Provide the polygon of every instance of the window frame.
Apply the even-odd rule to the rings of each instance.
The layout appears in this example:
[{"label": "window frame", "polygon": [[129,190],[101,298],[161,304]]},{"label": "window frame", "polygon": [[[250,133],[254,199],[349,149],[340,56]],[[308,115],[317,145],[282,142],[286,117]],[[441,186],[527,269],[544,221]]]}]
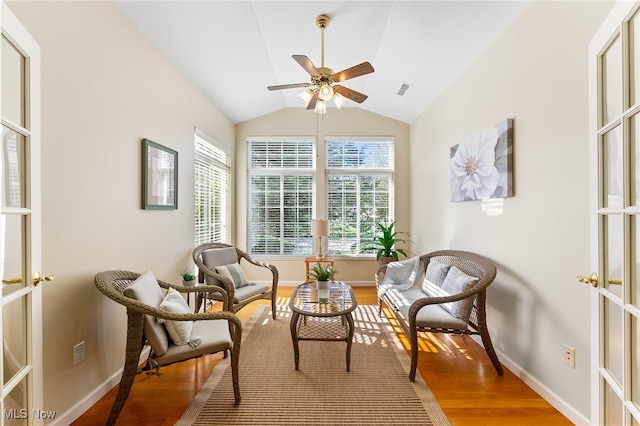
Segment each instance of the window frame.
[{"label": "window frame", "polygon": [[[247,137],[247,144],[247,252],[255,256],[304,257],[313,254],[313,246],[310,234],[310,223],[316,209],[317,145],[315,137],[303,136],[284,136],[280,137]],[[268,150],[271,143],[275,154],[280,151],[280,166],[270,158]],[[282,154],[290,144],[297,144],[295,153]],[[306,220],[287,221],[287,216],[293,214]],[[292,195],[297,201],[309,199],[307,203],[291,203]],[[259,144],[264,144],[263,151],[257,151]],[[260,184],[264,185],[264,190],[256,190]],[[262,244],[264,250],[255,250]],[[258,181],[264,178],[264,184]],[[287,192],[287,186],[293,188]],[[257,200],[261,193],[262,200]],[[279,185],[276,192],[275,184]],[[269,233],[266,228],[272,228]],[[279,193],[278,200],[275,193]]]},{"label": "window frame", "polygon": [[[231,209],[232,172],[233,166],[231,150],[201,130],[196,128],[194,134],[194,240],[195,246],[209,242],[230,243],[232,226]],[[220,191],[213,190],[219,195],[225,195],[220,199],[208,203],[211,209],[221,212],[222,218],[216,218],[214,214],[210,215],[203,225],[199,215],[199,209],[203,208],[199,187],[199,168],[204,167],[197,164],[202,164],[211,171],[208,175],[212,177],[217,174],[222,174],[223,187]],[[198,148],[198,143],[209,144],[213,155],[208,155],[207,150]],[[211,230],[207,233],[201,229],[206,225]],[[209,201],[214,197],[214,193],[209,191]]]},{"label": "window frame", "polygon": [[[325,149],[326,215],[330,224],[330,234],[328,238],[328,254],[333,257],[341,257],[358,256],[375,257],[375,251],[363,252],[363,246],[370,245],[378,233],[377,224],[381,223],[387,225],[395,220],[395,137],[354,137],[325,137]],[[336,167],[331,165],[330,150],[332,144],[340,144],[343,143],[363,143],[386,144],[386,166],[370,167],[344,167]],[[332,208],[332,191],[331,178],[338,176],[355,176],[357,181],[355,185],[355,206],[350,207],[356,210],[355,217],[356,238],[345,237],[345,224],[350,222],[343,220],[339,225]],[[374,181],[382,177],[387,180],[388,189],[386,193],[387,202],[385,207],[387,214],[380,218],[376,212],[376,191],[373,186],[371,199],[374,204],[371,209],[375,210],[371,216],[373,220],[368,226],[369,230],[363,230],[363,222],[361,218],[363,210],[363,195],[361,182],[363,178],[370,178]],[[353,247],[352,252],[348,253],[336,247],[345,246]],[[342,234],[337,241],[336,233]]]}]

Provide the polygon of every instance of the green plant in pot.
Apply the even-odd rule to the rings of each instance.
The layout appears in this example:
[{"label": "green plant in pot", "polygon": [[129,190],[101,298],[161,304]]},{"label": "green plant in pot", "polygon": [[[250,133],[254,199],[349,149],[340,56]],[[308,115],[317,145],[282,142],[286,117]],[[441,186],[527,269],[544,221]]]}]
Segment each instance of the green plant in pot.
[{"label": "green plant in pot", "polygon": [[192,271],[187,268],[184,268],[180,270],[178,275],[182,277],[182,284],[185,286],[190,286],[195,285],[197,277],[193,275]]},{"label": "green plant in pot", "polygon": [[394,231],[395,221],[386,227],[382,224],[377,224],[378,227],[382,234],[374,238],[373,243],[362,250],[364,252],[372,250],[376,250],[376,260],[381,264],[385,264],[391,261],[395,261],[399,260],[399,254],[407,257],[407,251],[395,246],[399,243],[407,244],[409,242],[399,236],[404,235],[409,236],[409,233],[400,231]]},{"label": "green plant in pot", "polygon": [[309,276],[316,279],[316,285],[318,292],[318,297],[320,302],[324,303],[328,302],[329,298],[330,280],[332,280],[334,275],[338,272],[330,263],[324,268],[321,263],[317,262],[311,269],[309,272]]}]

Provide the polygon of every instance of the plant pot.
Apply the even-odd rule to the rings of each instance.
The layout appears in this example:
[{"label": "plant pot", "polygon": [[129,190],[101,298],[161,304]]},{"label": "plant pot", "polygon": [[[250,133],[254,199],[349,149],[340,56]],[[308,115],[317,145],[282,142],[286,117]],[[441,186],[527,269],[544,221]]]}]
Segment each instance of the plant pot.
[{"label": "plant pot", "polygon": [[394,257],[388,256],[390,257],[382,256],[378,259],[378,267],[385,265],[391,262],[395,261]]},{"label": "plant pot", "polygon": [[195,286],[196,282],[196,279],[195,279],[187,281],[183,280],[182,283],[183,286],[189,286],[187,287],[194,286]]},{"label": "plant pot", "polygon": [[318,293],[318,301],[321,303],[326,303],[329,301],[329,297],[330,281],[326,280],[316,280],[316,285]]}]

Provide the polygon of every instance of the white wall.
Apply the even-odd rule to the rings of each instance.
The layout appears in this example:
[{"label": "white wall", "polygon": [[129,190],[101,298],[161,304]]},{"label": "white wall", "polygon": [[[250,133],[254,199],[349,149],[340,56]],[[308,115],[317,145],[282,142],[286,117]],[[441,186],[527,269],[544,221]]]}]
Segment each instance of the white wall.
[{"label": "white wall", "polygon": [[[409,126],[405,123],[359,109],[345,107],[338,111],[331,107],[323,118],[303,108],[291,108],[281,110],[237,125],[236,146],[236,194],[237,206],[236,229],[236,244],[245,249],[247,237],[246,195],[247,155],[247,136],[309,136],[318,138],[318,164],[324,164],[324,138],[331,136],[389,136],[395,139],[395,216],[397,223],[395,229],[399,231],[407,231],[409,226],[409,184],[409,170],[405,166],[409,161]],[[338,271],[336,278],[354,285],[372,285],[377,264],[375,258],[359,256],[351,258],[337,258],[335,265]],[[302,257],[287,260],[281,257],[259,258],[274,264],[278,267],[281,283],[288,285],[299,284],[305,277],[305,265]],[[326,217],[325,194],[325,178],[322,167],[318,167],[317,182],[317,217]],[[269,278],[265,276],[253,276],[253,279]]]},{"label": "white wall", "polygon": [[[46,284],[43,290],[45,403],[44,409],[57,411],[60,417],[123,367],[126,317],[123,309],[99,293],[93,285],[93,275],[102,270],[123,269],[141,272],[148,269],[164,280],[179,283],[178,269],[192,265],[190,254],[193,247],[193,136],[195,125],[229,147],[234,146],[235,126],[204,98],[110,2],[9,2],[9,6],[40,45],[42,56],[42,121],[43,269],[48,274],[55,274],[56,280]],[[147,138],[179,151],[179,207],[177,211],[149,211],[141,209],[141,138]],[[86,361],[72,366],[72,346],[81,341],[86,341]]]},{"label": "white wall", "polygon": [[[533,2],[477,59],[434,104],[429,107],[411,126],[411,230],[422,252],[443,248],[465,249],[488,256],[496,262],[499,271],[496,281],[488,290],[488,319],[495,346],[530,376],[576,410],[583,419],[589,416],[589,376],[590,356],[589,287],[576,282],[576,275],[589,274],[588,149],[588,126],[587,45],[613,4],[602,2]],[[449,148],[506,118],[514,118],[514,165],[515,197],[504,199],[498,215],[491,216],[483,212],[483,202],[449,202]],[[563,343],[576,348],[576,369],[566,366],[562,361]]]}]

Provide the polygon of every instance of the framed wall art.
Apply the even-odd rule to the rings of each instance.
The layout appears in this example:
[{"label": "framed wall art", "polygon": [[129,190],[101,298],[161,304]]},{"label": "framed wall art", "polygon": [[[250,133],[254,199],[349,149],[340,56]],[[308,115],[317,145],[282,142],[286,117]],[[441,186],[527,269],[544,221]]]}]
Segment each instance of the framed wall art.
[{"label": "framed wall art", "polygon": [[178,203],[178,152],[147,139],[142,139],[142,208],[154,210],[172,210],[177,209]]},{"label": "framed wall art", "polygon": [[499,123],[477,134],[454,146],[450,150],[450,201],[458,201],[483,200],[487,199],[513,197],[513,119],[505,119]]}]

